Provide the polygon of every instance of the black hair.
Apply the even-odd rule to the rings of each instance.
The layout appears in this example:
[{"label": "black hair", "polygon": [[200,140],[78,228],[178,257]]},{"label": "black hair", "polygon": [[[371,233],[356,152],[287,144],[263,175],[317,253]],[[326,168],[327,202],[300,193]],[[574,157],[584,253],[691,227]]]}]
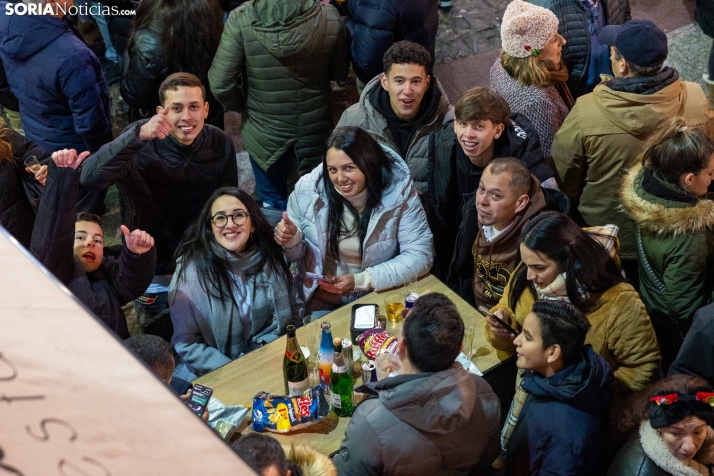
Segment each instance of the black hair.
[{"label": "black hair", "polygon": [[129,349],[147,365],[152,368],[157,375],[162,376],[167,373],[172,372],[175,364],[174,361],[172,349],[169,343],[160,337],[154,335],[144,334],[133,336],[124,341],[125,347]]},{"label": "black hair", "polygon": [[[566,273],[566,284],[567,296],[572,304],[586,312],[596,305],[601,294],[611,287],[625,280],[620,273],[618,266],[601,244],[587,234],[572,219],[561,213],[547,210],[535,216],[524,226],[519,238],[519,243],[557,263]],[[509,307],[514,310],[521,295],[527,288],[537,300],[536,292],[527,280],[527,267],[523,263],[511,277]],[[520,249],[516,260],[520,261]],[[581,290],[588,294],[584,296]]]},{"label": "black hair", "polygon": [[288,469],[288,462],[283,449],[279,442],[271,436],[257,433],[250,433],[242,437],[232,444],[232,448],[239,457],[254,471],[258,474],[262,474],[264,470],[272,466],[276,467],[280,475],[285,475]]},{"label": "black hair", "polygon": [[209,198],[199,214],[197,221],[188,228],[175,253],[175,259],[183,261],[178,278],[178,282],[185,281],[188,264],[194,263],[200,286],[209,296],[225,301],[232,301],[234,305],[238,306],[232,291],[234,281],[229,271],[228,263],[213,252],[213,246],[218,246],[212,229],[211,218],[211,206],[220,197],[226,195],[235,197],[245,205],[255,231],[251,235],[247,247],[256,246],[262,260],[247,274],[252,275],[261,273],[267,265],[281,276],[288,289],[292,286],[292,276],[283,255],[282,248],[275,243],[273,236],[273,229],[254,200],[246,192],[234,187],[222,187],[214,192]]},{"label": "black hair", "polygon": [[566,367],[582,359],[582,352],[585,341],[586,335],[591,326],[588,320],[581,311],[568,302],[551,300],[541,300],[534,303],[531,310],[539,320],[544,349],[556,344],[561,347],[563,365]]},{"label": "black hair", "polygon": [[[384,192],[392,182],[392,162],[379,144],[363,129],[353,126],[338,128],[328,140],[326,144],[327,151],[332,148],[342,151],[351,158],[355,165],[366,177],[367,200],[361,216],[357,211],[335,188],[330,178],[327,163],[327,153],[323,159],[322,181],[328,200],[328,235],[327,252],[332,258],[338,259],[338,243],[343,237],[358,236],[360,243],[360,254],[362,249],[372,212],[380,203]],[[357,228],[352,230],[344,230],[343,216],[345,208],[356,217]]]},{"label": "black hair", "polygon": [[423,372],[437,372],[449,368],[454,362],[460,351],[464,335],[464,324],[456,306],[448,297],[440,293],[429,293],[418,298],[403,325],[403,337],[411,363]]},{"label": "black hair", "polygon": [[205,78],[218,47],[223,29],[223,13],[215,0],[142,0],[138,7],[133,21],[127,49],[131,49],[134,43],[134,36],[138,30],[147,30],[151,24],[156,22],[159,32],[164,61],[167,73],[188,72],[201,78]]},{"label": "black hair", "polygon": [[431,75],[431,55],[427,49],[416,43],[407,40],[403,40],[393,44],[383,55],[383,68],[384,74],[388,74],[393,64],[415,64],[424,67],[427,75]]},{"label": "black hair", "polygon": [[532,176],[525,163],[518,159],[513,157],[500,157],[492,160],[487,166],[491,175],[499,175],[505,172],[511,174],[511,179],[509,183],[509,187],[516,197],[526,194],[531,198],[533,194],[533,183]]}]

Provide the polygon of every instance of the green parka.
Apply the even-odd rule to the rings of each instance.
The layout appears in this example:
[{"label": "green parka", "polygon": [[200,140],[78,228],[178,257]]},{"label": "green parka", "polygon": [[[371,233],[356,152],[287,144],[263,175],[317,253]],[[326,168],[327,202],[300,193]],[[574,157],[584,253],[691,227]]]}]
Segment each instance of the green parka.
[{"label": "green parka", "polygon": [[341,79],[346,76],[349,66],[349,54],[342,20],[336,9],[317,0],[251,0],[230,12],[219,46],[208,74],[211,92],[227,109],[242,112],[242,133],[246,148],[255,161],[266,171],[288,148],[294,147],[300,174],[308,173],[320,161],[325,141],[334,125],[330,110],[330,79]]},{"label": "green parka", "polygon": [[641,237],[641,243],[636,242],[640,283],[640,295],[650,315],[662,349],[664,364],[668,365],[667,358],[674,359],[696,310],[710,302],[713,282],[712,278],[714,267],[714,236],[711,228],[714,224],[714,201],[707,199],[697,199],[665,181],[653,168],[644,169],[637,163],[624,178],[620,195],[623,209],[633,219]]}]

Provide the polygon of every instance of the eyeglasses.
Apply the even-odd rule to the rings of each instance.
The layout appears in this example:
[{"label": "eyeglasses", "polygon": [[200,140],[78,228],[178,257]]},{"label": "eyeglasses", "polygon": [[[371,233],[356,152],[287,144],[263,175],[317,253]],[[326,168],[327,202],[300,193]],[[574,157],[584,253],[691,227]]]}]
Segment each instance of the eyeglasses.
[{"label": "eyeglasses", "polygon": [[250,214],[243,211],[239,211],[229,215],[218,213],[211,217],[211,221],[216,228],[221,228],[225,227],[228,223],[228,218],[230,217],[236,226],[240,226],[246,223],[247,219],[250,215]]}]

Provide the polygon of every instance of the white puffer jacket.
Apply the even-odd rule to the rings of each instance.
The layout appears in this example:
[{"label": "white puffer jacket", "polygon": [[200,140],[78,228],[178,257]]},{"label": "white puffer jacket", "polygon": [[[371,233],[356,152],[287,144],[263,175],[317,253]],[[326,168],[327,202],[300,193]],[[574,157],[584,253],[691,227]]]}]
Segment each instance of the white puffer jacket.
[{"label": "white puffer jacket", "polygon": [[[381,204],[373,211],[363,245],[362,271],[368,271],[376,291],[401,284],[408,277],[412,278],[423,275],[431,269],[434,256],[433,238],[419,197],[411,179],[406,163],[388,148],[383,148],[393,163],[393,182],[383,195]],[[298,282],[302,281],[301,291],[306,302],[317,288],[317,282],[305,277],[306,272],[322,274],[328,239],[328,200],[321,177],[322,168],[322,163],[298,181],[293,192],[289,197],[287,211],[290,218],[303,233],[303,241],[286,252],[289,262],[298,262]]]}]

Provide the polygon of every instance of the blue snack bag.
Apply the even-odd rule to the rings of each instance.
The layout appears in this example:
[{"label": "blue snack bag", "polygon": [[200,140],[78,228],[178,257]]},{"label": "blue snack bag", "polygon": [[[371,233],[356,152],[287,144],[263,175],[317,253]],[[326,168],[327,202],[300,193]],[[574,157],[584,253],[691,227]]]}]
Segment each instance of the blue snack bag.
[{"label": "blue snack bag", "polygon": [[325,389],[319,385],[305,391],[300,395],[282,396],[272,395],[266,392],[261,392],[254,396],[252,414],[252,429],[257,432],[265,430],[278,433],[286,433],[296,429],[303,428],[317,422],[324,416],[328,414],[330,409],[324,394]]}]

